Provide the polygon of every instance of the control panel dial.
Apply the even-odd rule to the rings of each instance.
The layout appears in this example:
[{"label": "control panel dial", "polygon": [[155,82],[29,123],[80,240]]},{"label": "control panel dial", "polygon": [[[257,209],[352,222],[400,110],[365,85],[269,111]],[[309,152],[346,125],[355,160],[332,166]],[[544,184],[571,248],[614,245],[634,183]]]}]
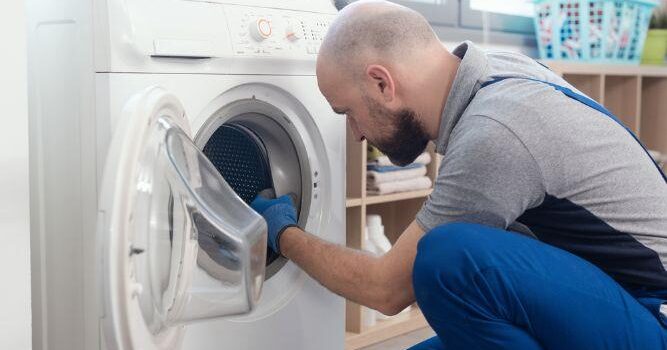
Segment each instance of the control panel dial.
[{"label": "control panel dial", "polygon": [[272,33],[272,28],[271,23],[268,19],[264,18],[257,18],[249,27],[251,37],[256,41],[260,42],[271,37]]}]

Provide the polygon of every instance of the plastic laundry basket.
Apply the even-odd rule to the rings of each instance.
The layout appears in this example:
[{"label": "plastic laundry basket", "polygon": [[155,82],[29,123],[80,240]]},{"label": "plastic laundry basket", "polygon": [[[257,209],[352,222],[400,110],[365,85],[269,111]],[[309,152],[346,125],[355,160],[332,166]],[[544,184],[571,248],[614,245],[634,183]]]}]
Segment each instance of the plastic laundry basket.
[{"label": "plastic laundry basket", "polygon": [[540,55],[541,59],[550,59],[592,62],[627,63],[639,63],[652,12],[657,5],[657,1],[647,0],[595,0],[591,1],[575,0],[533,0],[535,4],[535,24]]}]

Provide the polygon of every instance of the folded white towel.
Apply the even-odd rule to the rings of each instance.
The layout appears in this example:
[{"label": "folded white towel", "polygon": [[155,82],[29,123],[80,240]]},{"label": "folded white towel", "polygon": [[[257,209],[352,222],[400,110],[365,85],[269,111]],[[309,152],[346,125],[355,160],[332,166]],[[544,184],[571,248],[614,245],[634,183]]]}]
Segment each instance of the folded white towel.
[{"label": "folded white towel", "polygon": [[652,155],[650,156],[657,161],[663,160],[662,159],[662,154],[660,152],[649,149],[648,152],[648,154]]},{"label": "folded white towel", "polygon": [[389,182],[377,184],[368,187],[367,192],[370,195],[381,195],[399,192],[413,191],[426,189],[431,188],[432,183],[430,179],[426,176],[422,176],[422,177],[398,181]]},{"label": "folded white towel", "polygon": [[648,149],[648,151],[651,156],[656,162],[660,162],[664,160],[667,155],[664,155],[657,151]]},{"label": "folded white towel", "polygon": [[657,151],[653,150],[648,150],[650,156],[654,159],[658,166],[664,169],[667,169],[667,154],[663,154]]},{"label": "folded white towel", "polygon": [[427,171],[426,166],[420,166],[420,167],[402,170],[393,171],[389,172],[385,172],[367,171],[367,184],[379,184],[394,181],[417,178],[425,175]]},{"label": "folded white towel", "polygon": [[[375,164],[379,166],[388,166],[395,165],[389,160],[389,156],[383,155],[374,160],[370,161],[369,160],[369,164]],[[430,154],[427,152],[425,152],[421,154],[421,155],[417,157],[413,163],[427,165],[430,163],[432,159]]]}]

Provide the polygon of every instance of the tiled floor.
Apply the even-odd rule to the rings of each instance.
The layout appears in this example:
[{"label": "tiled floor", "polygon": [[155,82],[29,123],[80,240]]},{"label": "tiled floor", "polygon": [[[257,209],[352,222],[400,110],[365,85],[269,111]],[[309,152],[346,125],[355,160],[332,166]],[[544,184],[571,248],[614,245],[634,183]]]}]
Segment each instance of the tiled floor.
[{"label": "tiled floor", "polygon": [[425,328],[407,334],[390,339],[381,343],[376,344],[362,349],[360,350],[404,350],[422,341],[435,336],[435,334],[431,328]]}]

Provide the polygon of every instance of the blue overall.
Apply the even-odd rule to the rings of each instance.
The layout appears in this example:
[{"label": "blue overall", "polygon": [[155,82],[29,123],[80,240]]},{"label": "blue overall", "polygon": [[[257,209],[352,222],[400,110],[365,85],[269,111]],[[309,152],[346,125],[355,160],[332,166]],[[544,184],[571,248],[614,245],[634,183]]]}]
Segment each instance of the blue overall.
[{"label": "blue overall", "polygon": [[[413,273],[413,284],[417,302],[430,325],[438,335],[409,349],[412,350],[439,349],[455,350],[490,349],[532,350],[543,349],[591,350],[596,349],[667,349],[667,321],[659,312],[660,305],[667,299],[667,293],[628,291],[591,263],[563,250],[512,232],[480,225],[463,223],[452,223],[440,226],[426,233],[419,243]],[[567,96],[605,114],[621,124],[615,116],[596,102],[569,89],[552,83],[534,80],[550,85]],[[482,88],[502,80],[515,77],[500,77],[483,84]],[[656,164],[666,182],[667,178]]]}]

